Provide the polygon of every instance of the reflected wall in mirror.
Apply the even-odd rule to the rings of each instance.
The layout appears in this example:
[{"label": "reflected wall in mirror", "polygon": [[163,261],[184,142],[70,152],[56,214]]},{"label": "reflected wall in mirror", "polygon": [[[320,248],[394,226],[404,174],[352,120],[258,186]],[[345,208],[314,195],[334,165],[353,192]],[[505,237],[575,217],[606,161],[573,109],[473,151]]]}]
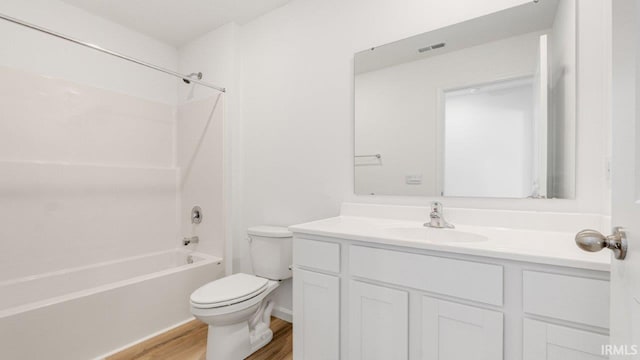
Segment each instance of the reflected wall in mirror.
[{"label": "reflected wall in mirror", "polygon": [[355,55],[355,193],[360,194],[511,198],[573,198],[575,185],[576,61],[576,0],[540,0],[361,52]]}]

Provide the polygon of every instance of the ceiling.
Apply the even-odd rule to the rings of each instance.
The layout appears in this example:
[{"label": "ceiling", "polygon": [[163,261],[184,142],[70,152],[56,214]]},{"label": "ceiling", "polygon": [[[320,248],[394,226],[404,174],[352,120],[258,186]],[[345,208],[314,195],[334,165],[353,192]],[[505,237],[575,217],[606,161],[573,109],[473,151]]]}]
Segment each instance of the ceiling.
[{"label": "ceiling", "polygon": [[61,0],[67,3],[145,34],[171,45],[178,47],[195,38],[227,23],[232,22],[243,24],[255,18],[287,3],[292,0],[144,0]]}]

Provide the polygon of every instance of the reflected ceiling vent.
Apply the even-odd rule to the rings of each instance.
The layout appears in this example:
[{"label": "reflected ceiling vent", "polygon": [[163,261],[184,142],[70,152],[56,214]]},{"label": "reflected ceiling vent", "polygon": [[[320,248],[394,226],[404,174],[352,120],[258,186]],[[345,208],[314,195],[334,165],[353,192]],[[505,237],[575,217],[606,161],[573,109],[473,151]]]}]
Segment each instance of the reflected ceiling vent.
[{"label": "reflected ceiling vent", "polygon": [[418,52],[422,53],[433,50],[445,47],[446,43],[442,42],[443,43],[439,43],[435,44],[425,47],[418,49]]}]

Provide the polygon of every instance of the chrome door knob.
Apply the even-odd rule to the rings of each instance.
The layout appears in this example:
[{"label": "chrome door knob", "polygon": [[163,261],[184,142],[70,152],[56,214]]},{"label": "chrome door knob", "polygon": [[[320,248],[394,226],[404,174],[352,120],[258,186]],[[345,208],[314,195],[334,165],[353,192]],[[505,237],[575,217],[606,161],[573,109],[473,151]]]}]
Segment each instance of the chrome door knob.
[{"label": "chrome door knob", "polygon": [[612,250],[616,259],[622,260],[625,258],[627,251],[627,244],[625,232],[622,228],[615,228],[613,235],[605,236],[600,232],[593,230],[584,230],[578,233],[575,238],[576,244],[583,250],[590,252],[597,252],[605,248]]}]

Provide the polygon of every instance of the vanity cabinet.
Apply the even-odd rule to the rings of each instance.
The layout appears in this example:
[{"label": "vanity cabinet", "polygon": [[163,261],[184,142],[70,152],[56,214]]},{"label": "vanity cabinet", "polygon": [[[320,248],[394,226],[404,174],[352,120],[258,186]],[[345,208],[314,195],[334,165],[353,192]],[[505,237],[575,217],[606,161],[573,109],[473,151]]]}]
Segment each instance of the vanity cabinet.
[{"label": "vanity cabinet", "polygon": [[293,300],[293,306],[296,310],[296,323],[299,325],[293,328],[295,341],[293,350],[295,359],[321,360],[332,359],[339,359],[339,339],[340,299],[339,295],[340,281],[338,277],[300,269],[294,269],[293,278],[293,285],[296,290]]},{"label": "vanity cabinet", "polygon": [[599,309],[609,309],[609,281],[578,276],[569,276],[555,273],[524,270],[522,274],[523,282],[523,313],[603,328],[609,328],[609,312]]},{"label": "vanity cabinet", "polygon": [[488,310],[476,307],[459,304],[422,295],[421,302],[421,336],[420,340],[422,355],[421,359],[428,360],[489,359],[503,359],[503,312]]},{"label": "vanity cabinet", "polygon": [[523,349],[523,360],[599,360],[608,359],[608,356],[602,354],[602,349],[601,344],[608,344],[608,337],[600,334],[533,320],[525,318],[523,336],[524,340]]},{"label": "vanity cabinet", "polygon": [[572,360],[604,359],[601,346],[608,343],[608,312],[598,309],[609,309],[608,272],[602,271],[432,250],[299,233],[294,233],[294,280],[293,284],[294,356],[295,360],[329,359],[358,360]]},{"label": "vanity cabinet", "polygon": [[295,340],[293,349],[294,359],[323,360],[340,358],[340,278],[338,274],[340,270],[340,244],[333,242],[326,242],[303,239],[299,239],[292,245],[295,256],[293,272],[293,286],[295,290],[293,296],[293,304],[297,326],[293,330]]},{"label": "vanity cabinet", "polygon": [[[523,311],[525,315],[523,326],[523,360],[586,360],[607,359],[608,357],[602,354],[602,345],[608,344],[608,336],[592,331],[586,331],[556,324],[558,321],[590,327],[605,329],[609,327],[609,282],[605,280],[589,278],[580,276],[570,276],[554,273],[524,270],[523,275]],[[553,319],[553,323],[542,320],[535,320],[528,317],[548,319]]]},{"label": "vanity cabinet", "polygon": [[407,360],[409,344],[408,337],[408,320],[409,316],[408,299],[408,292],[377,285],[351,280],[348,302],[349,331],[348,335],[349,343],[349,354],[348,359],[359,360],[386,360],[390,359]]}]

